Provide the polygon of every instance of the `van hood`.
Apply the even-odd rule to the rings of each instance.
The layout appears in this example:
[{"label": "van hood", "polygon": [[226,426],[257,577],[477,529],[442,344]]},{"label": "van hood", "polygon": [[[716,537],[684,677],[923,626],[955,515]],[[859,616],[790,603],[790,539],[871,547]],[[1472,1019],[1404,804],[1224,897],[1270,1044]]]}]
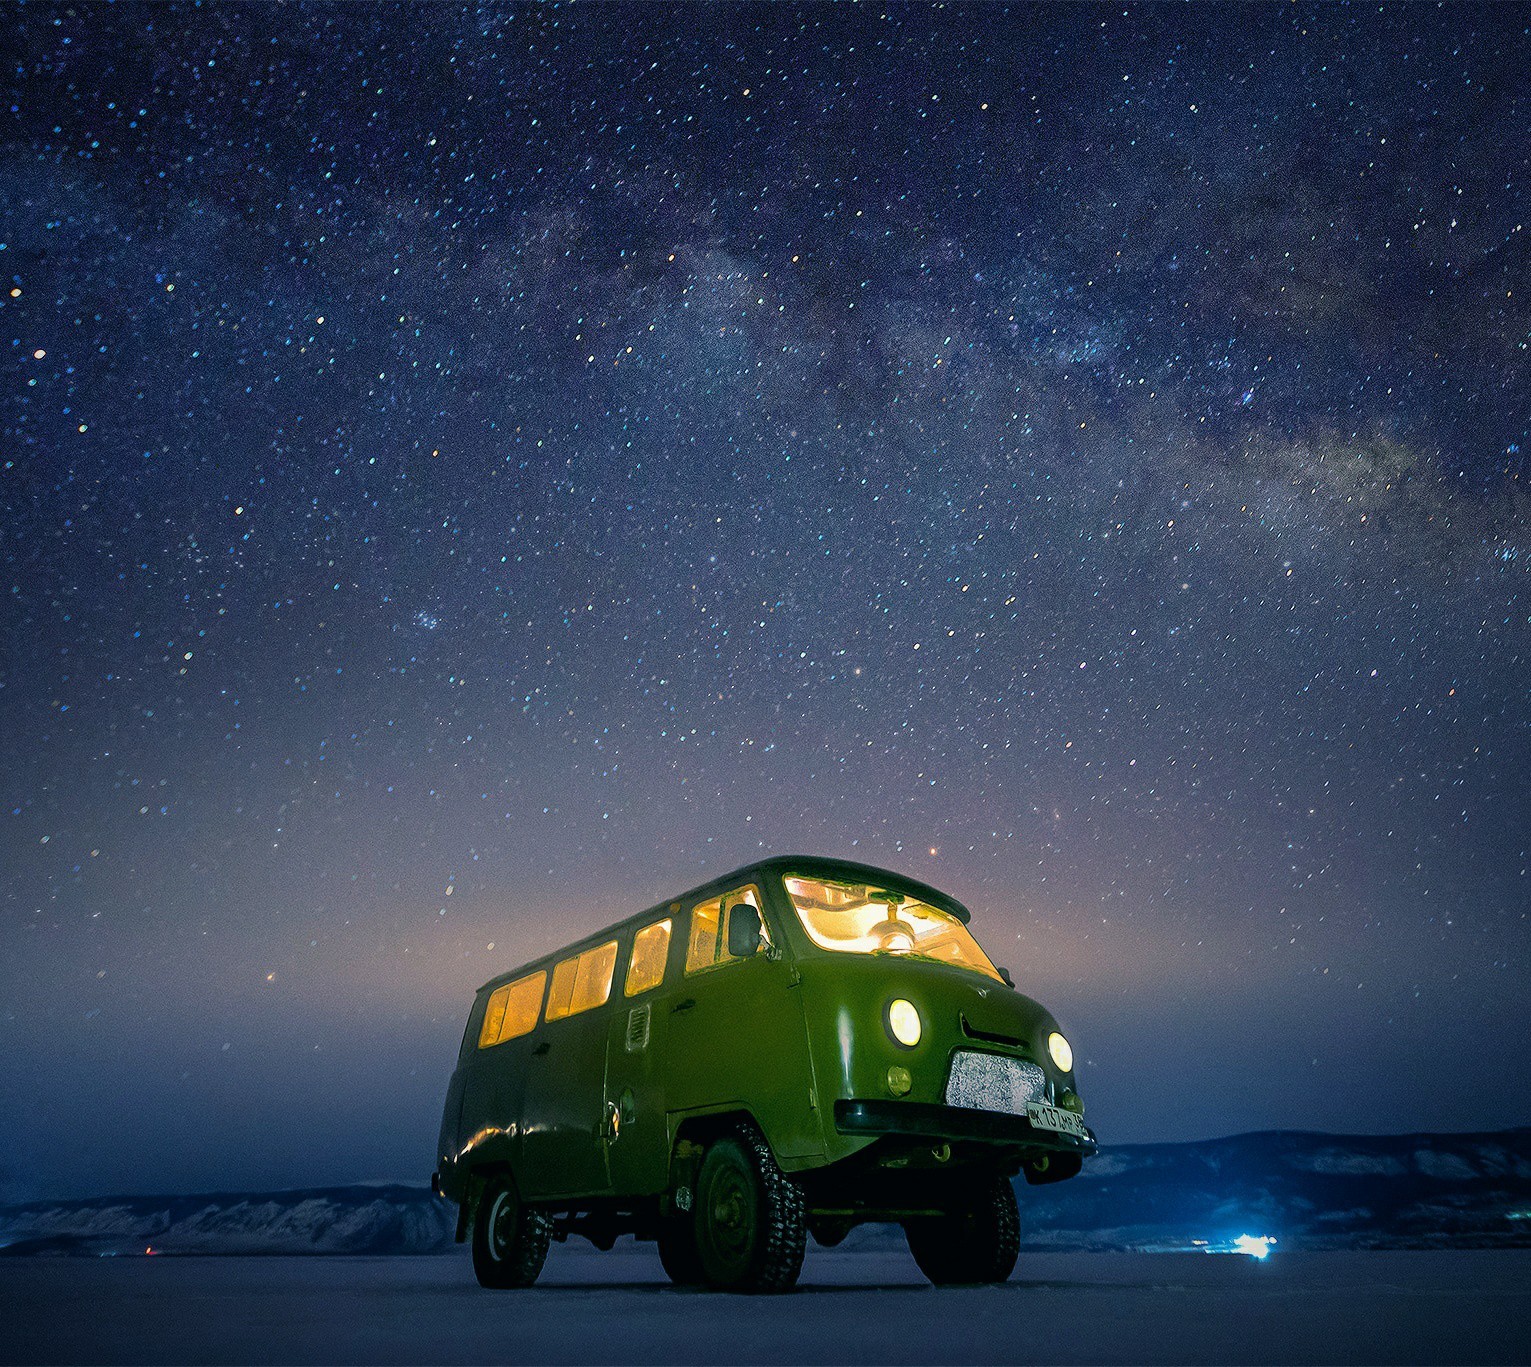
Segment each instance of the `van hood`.
[{"label": "van hood", "polygon": [[[1073,1085],[1073,1074],[1060,1071],[1050,1056],[1047,1037],[1058,1028],[1055,1019],[1040,1003],[1002,983],[971,971],[923,961],[829,953],[800,961],[805,1010],[821,1086],[832,1086],[836,1096],[847,1098],[887,1096],[889,1066],[902,1064],[913,1078],[909,1100],[941,1101],[953,1055],[960,1050],[1001,1053],[1037,1064],[1056,1089]],[[913,1046],[900,1043],[892,1034],[887,1013],[895,999],[911,1003],[919,1017],[919,1038]]]}]

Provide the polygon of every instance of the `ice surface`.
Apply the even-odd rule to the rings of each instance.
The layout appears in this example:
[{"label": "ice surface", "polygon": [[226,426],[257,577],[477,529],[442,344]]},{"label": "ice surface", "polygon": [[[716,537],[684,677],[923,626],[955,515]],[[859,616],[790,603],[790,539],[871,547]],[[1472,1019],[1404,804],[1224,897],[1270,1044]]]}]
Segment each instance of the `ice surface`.
[{"label": "ice surface", "polygon": [[10,1259],[0,1265],[0,1363],[287,1362],[1097,1362],[1523,1362],[1531,1360],[1531,1252],[1275,1253],[1264,1262],[1236,1256],[1113,1254],[1024,1255],[1009,1285],[939,1290],[925,1284],[905,1251],[888,1248],[810,1252],[800,1290],[781,1297],[750,1298],[678,1290],[669,1286],[650,1248],[629,1244],[605,1255],[572,1245],[554,1250],[541,1283],[527,1292],[480,1291],[463,1252],[436,1257]]}]

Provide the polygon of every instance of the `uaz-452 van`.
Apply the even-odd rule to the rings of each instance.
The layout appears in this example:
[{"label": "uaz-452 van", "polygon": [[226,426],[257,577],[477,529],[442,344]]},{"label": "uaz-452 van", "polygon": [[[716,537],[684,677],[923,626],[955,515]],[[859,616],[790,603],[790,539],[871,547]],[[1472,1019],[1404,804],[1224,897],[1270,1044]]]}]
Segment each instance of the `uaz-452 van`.
[{"label": "uaz-452 van", "polygon": [[919,1268],[936,1284],[1004,1281],[1019,1251],[1013,1174],[1039,1184],[1073,1176],[1096,1147],[1075,1084],[1072,1049],[1048,1011],[1016,990],[968,931],[968,910],[933,887],[881,869],[819,857],[774,857],[730,873],[486,984],[477,992],[445,1104],[433,1189],[459,1204],[458,1241],[471,1236],[476,1277],[486,1287],[528,1286],[539,1274],[551,1239],[579,1234],[606,1250],[622,1232],[657,1241],[663,1266],[674,1282],[750,1291],[782,1291],[797,1280],[808,1234],[830,1246],[861,1221],[901,1222]]}]

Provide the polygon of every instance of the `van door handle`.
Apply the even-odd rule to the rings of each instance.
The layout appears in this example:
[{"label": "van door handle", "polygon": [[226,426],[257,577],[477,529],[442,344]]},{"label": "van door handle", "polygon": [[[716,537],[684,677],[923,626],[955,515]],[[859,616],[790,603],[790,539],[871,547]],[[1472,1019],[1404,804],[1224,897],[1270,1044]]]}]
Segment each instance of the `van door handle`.
[{"label": "van door handle", "polygon": [[675,1014],[691,1010],[697,1005],[695,999],[687,998],[672,1007],[672,1014]]},{"label": "van door handle", "polygon": [[545,1040],[535,1046],[531,1053],[537,1056],[545,1055],[549,1052],[550,1046],[549,1042]]}]

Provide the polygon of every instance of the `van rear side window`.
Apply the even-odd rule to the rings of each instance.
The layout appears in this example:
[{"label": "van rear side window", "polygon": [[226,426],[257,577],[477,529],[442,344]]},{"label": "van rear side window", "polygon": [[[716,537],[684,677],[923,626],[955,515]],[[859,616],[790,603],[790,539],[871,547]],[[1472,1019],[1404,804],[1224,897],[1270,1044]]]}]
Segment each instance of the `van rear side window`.
[{"label": "van rear side window", "polygon": [[625,995],[630,997],[651,989],[662,982],[667,962],[672,923],[669,918],[642,928],[635,935],[630,963],[625,984]]},{"label": "van rear side window", "polygon": [[617,954],[617,941],[613,940],[562,961],[555,966],[545,1012],[545,1020],[551,1021],[577,1014],[603,1004],[609,997]]},{"label": "van rear side window", "polygon": [[482,1049],[526,1034],[535,1026],[542,998],[546,975],[542,970],[495,989],[489,998],[477,1046]]}]

